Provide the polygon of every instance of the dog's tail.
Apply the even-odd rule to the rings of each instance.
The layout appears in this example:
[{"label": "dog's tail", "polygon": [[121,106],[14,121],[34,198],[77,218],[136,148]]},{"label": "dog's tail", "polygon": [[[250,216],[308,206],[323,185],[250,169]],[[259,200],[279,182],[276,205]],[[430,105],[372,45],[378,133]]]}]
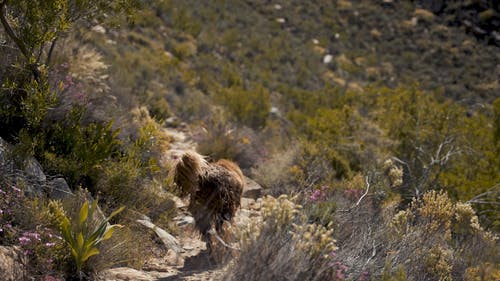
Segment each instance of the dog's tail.
[{"label": "dog's tail", "polygon": [[190,194],[196,192],[199,187],[198,182],[199,176],[203,174],[206,170],[209,164],[208,163],[203,156],[199,154],[194,151],[186,151],[177,163],[175,167],[174,181],[181,190],[182,195]]}]

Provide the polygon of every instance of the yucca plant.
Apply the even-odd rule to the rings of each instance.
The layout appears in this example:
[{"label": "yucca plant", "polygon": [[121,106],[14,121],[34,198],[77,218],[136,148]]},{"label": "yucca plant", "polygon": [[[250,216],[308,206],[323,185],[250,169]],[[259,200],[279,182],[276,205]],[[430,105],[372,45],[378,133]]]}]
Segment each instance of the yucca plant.
[{"label": "yucca plant", "polygon": [[56,202],[51,202],[51,210],[57,219],[59,228],[63,238],[70,248],[71,252],[76,264],[77,274],[82,278],[82,268],[85,262],[92,256],[99,254],[98,245],[101,242],[110,238],[116,228],[123,227],[117,224],[110,225],[109,220],[122,211],[124,207],[119,208],[106,218],[96,219],[94,215],[97,208],[97,200],[94,200],[89,207],[89,201],[85,201],[81,208],[77,219],[73,221],[68,218],[64,213],[61,207]]}]

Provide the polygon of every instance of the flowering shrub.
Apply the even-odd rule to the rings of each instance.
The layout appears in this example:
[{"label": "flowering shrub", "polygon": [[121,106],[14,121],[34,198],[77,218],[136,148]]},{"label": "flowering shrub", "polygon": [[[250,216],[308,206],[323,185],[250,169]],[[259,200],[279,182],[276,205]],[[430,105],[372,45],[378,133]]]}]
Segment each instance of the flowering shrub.
[{"label": "flowering shrub", "polygon": [[19,243],[23,252],[29,259],[29,263],[34,266],[29,267],[32,275],[37,276],[51,276],[60,274],[61,266],[60,262],[62,258],[62,251],[63,245],[61,237],[55,234],[53,230],[45,227],[28,231],[23,231],[18,239]]},{"label": "flowering shrub", "polygon": [[309,222],[313,222],[321,225],[331,227],[332,222],[334,221],[334,217],[336,208],[336,203],[331,195],[330,197],[331,191],[328,186],[324,185],[321,188],[308,191],[306,193],[304,205],[305,212],[303,213],[307,215]]},{"label": "flowering shrub", "polygon": [[13,185],[9,186],[1,184],[0,187],[0,244],[4,245],[8,245],[15,244],[16,240],[19,230],[15,223],[15,210],[21,206],[24,199],[24,194],[20,189]]},{"label": "flowering shrub", "polygon": [[46,209],[42,201],[25,197],[22,185],[17,186],[12,183],[12,179],[5,175],[0,175],[0,245],[6,245],[19,246],[24,256],[25,266],[31,276],[41,278],[46,275],[53,276],[59,276],[64,264],[64,254],[61,252],[63,245],[61,237],[57,236],[51,228],[49,228],[50,220]]},{"label": "flowering shrub", "polygon": [[324,185],[319,189],[315,189],[307,192],[308,194],[307,198],[310,202],[314,203],[325,200],[327,196],[327,192],[328,186]]}]

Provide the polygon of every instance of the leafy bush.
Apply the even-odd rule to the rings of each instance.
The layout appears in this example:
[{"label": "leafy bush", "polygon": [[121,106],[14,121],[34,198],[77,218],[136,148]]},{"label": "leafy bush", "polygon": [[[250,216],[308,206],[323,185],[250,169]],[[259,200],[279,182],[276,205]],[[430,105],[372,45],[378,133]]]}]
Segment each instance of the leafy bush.
[{"label": "leafy bush", "polygon": [[167,118],[171,116],[171,112],[170,107],[167,101],[163,97],[159,97],[159,98],[154,99],[148,103],[149,105],[149,110],[151,114],[152,117],[159,122],[166,120]]},{"label": "leafy bush", "polygon": [[56,98],[54,94],[50,89],[46,80],[35,81],[27,80],[23,80],[18,77],[14,77],[20,81],[2,81],[0,113],[0,119],[1,137],[7,140],[13,140],[23,131],[31,135],[35,135],[42,129],[48,110],[56,105]]},{"label": "leafy bush", "polygon": [[238,122],[243,125],[257,129],[263,127],[269,114],[270,107],[269,92],[268,90],[261,86],[249,89],[245,89],[240,87],[234,86],[220,91],[215,98],[219,102],[228,110],[230,118],[234,118],[234,121]]},{"label": "leafy bush", "polygon": [[95,122],[87,125],[83,124],[84,111],[80,107],[76,107],[69,112],[67,118],[53,124],[42,133],[34,138],[38,141],[30,140],[37,146],[35,149],[35,156],[40,159],[47,172],[62,174],[67,179],[69,184],[74,187],[83,184],[91,189],[96,182],[97,172],[101,164],[111,158],[119,156],[119,151],[120,141],[117,139],[119,131],[112,129],[112,122]]}]

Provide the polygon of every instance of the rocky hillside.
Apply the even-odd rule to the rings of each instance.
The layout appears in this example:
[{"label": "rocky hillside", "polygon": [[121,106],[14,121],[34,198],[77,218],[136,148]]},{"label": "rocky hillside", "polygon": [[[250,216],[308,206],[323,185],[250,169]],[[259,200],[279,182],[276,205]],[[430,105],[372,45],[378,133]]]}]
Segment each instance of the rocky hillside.
[{"label": "rocky hillside", "polygon": [[[500,220],[500,88],[499,1],[351,0],[278,1],[250,0],[210,1],[180,0],[91,0],[0,1],[0,280],[453,280],[499,280],[500,274],[499,240]],[[216,250],[209,256],[193,226],[193,218],[186,207],[190,198],[180,198],[180,188],[173,183],[173,168],[180,154],[193,148],[213,161],[224,157],[237,163],[251,182],[233,224],[224,223],[228,237],[210,237]]]}]

